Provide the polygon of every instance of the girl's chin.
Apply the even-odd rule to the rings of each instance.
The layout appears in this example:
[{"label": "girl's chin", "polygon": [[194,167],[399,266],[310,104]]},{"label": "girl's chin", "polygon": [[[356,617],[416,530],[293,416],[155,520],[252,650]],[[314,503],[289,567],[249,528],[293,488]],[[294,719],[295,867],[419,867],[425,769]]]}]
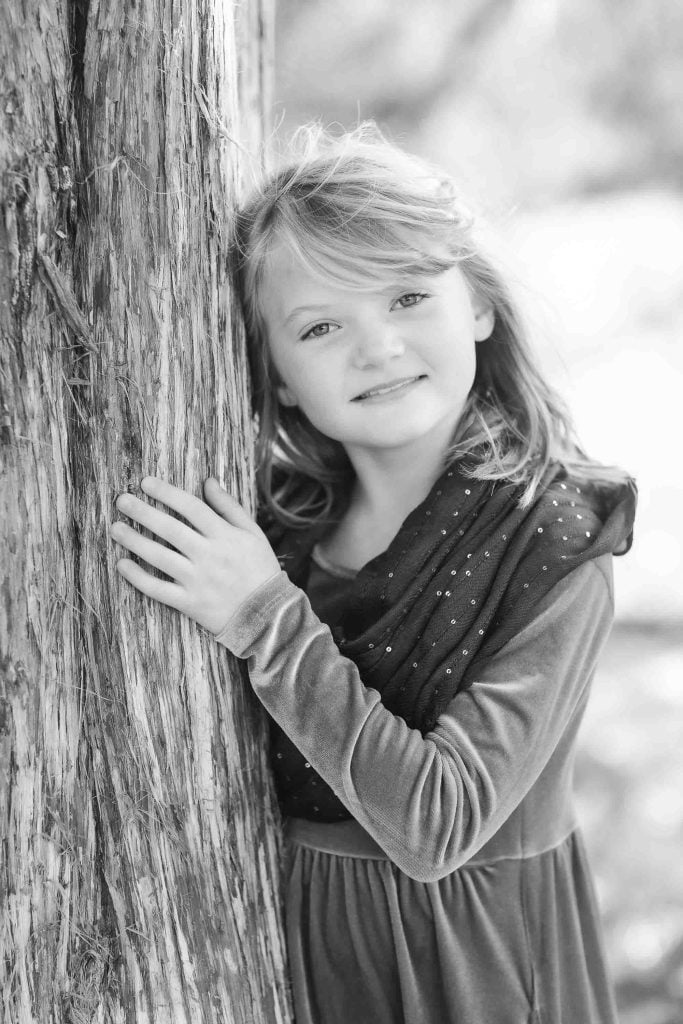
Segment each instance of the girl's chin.
[{"label": "girl's chin", "polygon": [[320,432],[339,443],[346,449],[390,449],[414,444],[433,436],[436,444],[449,444],[467,399],[465,395],[460,402],[438,402],[438,398],[431,402],[419,403],[411,408],[410,403],[395,404],[391,403],[377,404],[352,418],[346,417],[335,422],[324,422],[325,417],[320,417],[315,425]]},{"label": "girl's chin", "polygon": [[361,434],[351,436],[347,435],[338,439],[344,448],[348,450],[370,449],[377,450],[402,448],[425,442],[430,438],[434,439],[434,444],[441,448],[448,444],[454,429],[454,425],[449,424],[444,431],[441,423],[430,423],[410,424],[399,421],[386,427],[385,429],[369,428]]}]

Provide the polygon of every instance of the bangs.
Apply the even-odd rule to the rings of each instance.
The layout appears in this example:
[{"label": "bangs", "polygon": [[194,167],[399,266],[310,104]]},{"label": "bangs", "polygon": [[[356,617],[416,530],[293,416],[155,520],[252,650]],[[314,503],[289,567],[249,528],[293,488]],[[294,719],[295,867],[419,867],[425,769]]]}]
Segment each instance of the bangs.
[{"label": "bangs", "polygon": [[276,245],[282,245],[313,275],[343,286],[348,285],[361,290],[370,290],[386,280],[421,275],[437,275],[451,268],[468,255],[464,252],[441,242],[432,235],[401,223],[383,223],[369,222],[359,217],[339,228],[331,228],[326,221],[282,219],[274,225],[259,260],[262,271],[268,255]]},{"label": "bangs", "polygon": [[276,245],[282,245],[313,275],[367,289],[388,277],[418,274],[437,275],[471,255],[471,243],[467,244],[471,219],[442,181],[423,171],[398,180],[394,167],[352,160],[291,175],[285,174],[274,181],[254,223],[247,258],[260,280],[266,258]]}]

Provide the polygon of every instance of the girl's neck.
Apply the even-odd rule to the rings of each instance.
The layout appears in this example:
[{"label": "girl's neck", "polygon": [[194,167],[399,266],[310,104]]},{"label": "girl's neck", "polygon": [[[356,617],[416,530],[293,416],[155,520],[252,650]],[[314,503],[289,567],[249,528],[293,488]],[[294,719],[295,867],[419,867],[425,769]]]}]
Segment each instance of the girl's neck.
[{"label": "girl's neck", "polygon": [[404,456],[400,456],[392,466],[392,460],[385,458],[377,462],[370,460],[352,460],[356,474],[356,478],[348,513],[375,522],[397,522],[397,529],[411,511],[425,499],[436,480],[443,473],[444,463],[443,456],[433,461],[417,459],[407,465]]},{"label": "girl's neck", "polygon": [[405,448],[393,450],[346,450],[357,475],[348,508],[342,520],[324,540],[324,554],[333,562],[350,569],[358,570],[370,560],[388,547],[406,518],[425,498],[444,469],[444,457],[450,433],[442,445],[436,446],[433,440],[411,445],[409,453]]},{"label": "girl's neck", "polygon": [[345,449],[355,472],[355,480],[347,509],[342,518],[321,543],[323,554],[332,562],[349,569],[357,570],[388,548],[408,515],[425,499],[445,468],[445,455],[457,424],[450,419],[439,423],[435,429],[407,444],[391,448],[375,448],[345,445]]},{"label": "girl's neck", "polygon": [[347,447],[347,453],[355,471],[356,479],[348,512],[377,521],[397,521],[398,527],[411,511],[424,500],[445,468],[445,454],[453,432],[453,424],[444,424],[440,436],[428,435],[415,441],[409,446],[375,449]]}]

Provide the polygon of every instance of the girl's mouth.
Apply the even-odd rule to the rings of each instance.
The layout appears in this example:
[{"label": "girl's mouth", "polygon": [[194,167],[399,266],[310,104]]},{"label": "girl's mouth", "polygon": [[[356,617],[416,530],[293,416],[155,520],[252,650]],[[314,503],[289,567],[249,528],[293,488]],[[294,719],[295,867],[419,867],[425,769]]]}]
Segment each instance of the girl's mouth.
[{"label": "girl's mouth", "polygon": [[419,381],[425,379],[426,375],[422,374],[417,376],[405,377],[396,379],[367,390],[353,398],[352,401],[360,401],[380,397],[402,391]]}]

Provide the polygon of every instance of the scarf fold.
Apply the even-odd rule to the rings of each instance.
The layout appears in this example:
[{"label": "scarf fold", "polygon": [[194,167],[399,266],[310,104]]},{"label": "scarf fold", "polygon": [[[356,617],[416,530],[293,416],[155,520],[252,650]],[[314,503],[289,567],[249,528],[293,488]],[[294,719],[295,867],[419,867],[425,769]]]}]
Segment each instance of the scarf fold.
[{"label": "scarf fold", "polygon": [[[635,482],[627,478],[623,484],[577,484],[559,465],[549,467],[530,507],[519,509],[520,486],[468,479],[455,465],[445,471],[421,504],[410,513],[387,550],[366,564],[356,577],[347,609],[332,634],[342,654],[355,662],[364,684],[379,691],[384,706],[425,735],[457,693],[471,685],[485,661],[492,657],[534,618],[536,606],[559,581],[585,562],[606,553],[623,554],[631,547],[636,498]],[[273,730],[273,763],[284,812],[318,820],[337,820],[350,814],[318,776],[315,789],[310,793],[311,770],[297,772],[297,760],[305,761],[277,726]],[[270,541],[292,581],[305,589],[313,547],[323,531],[289,531]]]}]

